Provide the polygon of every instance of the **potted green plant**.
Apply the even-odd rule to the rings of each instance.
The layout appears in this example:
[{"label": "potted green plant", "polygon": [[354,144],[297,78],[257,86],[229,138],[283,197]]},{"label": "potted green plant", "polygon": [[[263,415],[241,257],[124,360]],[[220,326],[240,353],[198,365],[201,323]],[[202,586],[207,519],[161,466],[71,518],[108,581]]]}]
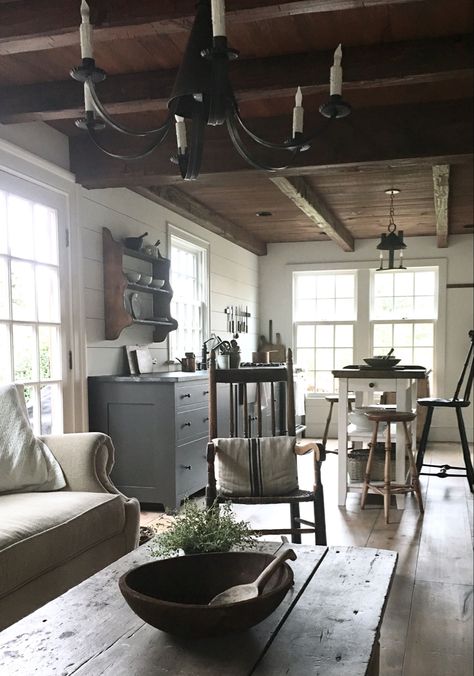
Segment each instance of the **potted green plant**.
[{"label": "potted green plant", "polygon": [[182,510],[175,518],[175,523],[166,531],[157,535],[150,543],[152,555],[161,557],[175,555],[182,550],[186,554],[194,554],[210,552],[225,552],[235,547],[253,548],[256,543],[256,536],[251,532],[249,523],[244,521],[238,521],[235,517],[230,503],[225,503],[221,507],[216,503],[209,508],[200,508],[195,501],[186,501]]}]

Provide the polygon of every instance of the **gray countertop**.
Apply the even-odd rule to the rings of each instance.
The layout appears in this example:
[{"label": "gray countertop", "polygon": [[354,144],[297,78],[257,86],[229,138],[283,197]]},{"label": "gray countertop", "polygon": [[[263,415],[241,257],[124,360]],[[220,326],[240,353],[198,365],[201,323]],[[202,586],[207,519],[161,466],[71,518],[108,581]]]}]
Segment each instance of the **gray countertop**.
[{"label": "gray countertop", "polygon": [[179,382],[187,382],[195,380],[208,380],[208,371],[185,372],[179,371],[169,372],[165,371],[163,372],[156,372],[148,374],[134,375],[112,375],[90,376],[88,380],[93,380],[97,382],[130,382],[135,383],[166,382],[170,383]]}]

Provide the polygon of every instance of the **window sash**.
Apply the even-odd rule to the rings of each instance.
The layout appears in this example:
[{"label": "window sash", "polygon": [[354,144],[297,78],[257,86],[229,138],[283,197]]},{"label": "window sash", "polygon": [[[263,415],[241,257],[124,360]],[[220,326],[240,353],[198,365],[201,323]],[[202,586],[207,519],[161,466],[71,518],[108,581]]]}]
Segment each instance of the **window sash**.
[{"label": "window sash", "polygon": [[[23,385],[31,423],[36,434],[61,433],[64,427],[63,382],[65,374],[61,297],[62,277],[59,259],[60,213],[58,209],[43,202],[34,194],[37,189],[33,188],[31,198],[28,183],[18,179],[18,185],[25,189],[18,192],[6,185],[0,191],[0,334],[2,349],[0,357],[0,382],[14,382]],[[18,236],[19,224],[22,229],[22,236]]]},{"label": "window sash", "polygon": [[171,333],[169,343],[170,359],[181,358],[185,352],[192,351],[199,354],[205,336],[208,304],[208,289],[207,278],[208,252],[204,246],[186,239],[186,234],[181,232],[177,235],[171,232],[170,236],[171,280],[173,295],[171,306],[172,313],[178,322],[178,330]]}]

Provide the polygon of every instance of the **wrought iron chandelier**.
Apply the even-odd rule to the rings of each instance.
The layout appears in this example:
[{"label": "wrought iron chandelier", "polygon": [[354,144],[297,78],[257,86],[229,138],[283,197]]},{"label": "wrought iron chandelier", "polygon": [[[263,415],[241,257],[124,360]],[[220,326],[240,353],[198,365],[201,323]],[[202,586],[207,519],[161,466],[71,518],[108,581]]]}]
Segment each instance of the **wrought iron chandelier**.
[{"label": "wrought iron chandelier", "polygon": [[[303,118],[302,93],[299,86],[296,93],[291,137],[280,143],[267,141],[250,130],[242,120],[228,74],[228,63],[238,57],[238,52],[228,47],[226,34],[224,0],[198,0],[196,14],[183,59],[168,104],[168,115],[162,126],[146,131],[133,130],[113,120],[99,100],[95,86],[106,78],[105,71],[95,65],[92,46],[92,30],[87,2],[81,1],[80,39],[82,64],[71,70],[71,77],[84,84],[84,97],[85,117],[75,121],[78,127],[87,131],[94,144],[109,156],[124,160],[142,159],[150,154],[163,143],[174,125],[177,142],[177,156],[170,159],[178,164],[183,179],[192,180],[198,178],[202,158],[205,126],[226,125],[235,150],[254,168],[270,171],[282,170],[293,164],[299,153],[308,149],[317,134],[303,134]],[[334,62],[330,70],[330,96],[328,102],[320,106],[319,112],[330,120],[345,117],[351,112],[351,106],[342,99],[342,52],[340,44],[334,54]],[[106,127],[126,136],[149,141],[147,147],[129,155],[111,151],[102,144],[98,132]],[[248,143],[286,156],[282,167],[258,160],[248,147]]]},{"label": "wrought iron chandelier", "polygon": [[[406,269],[403,265],[403,250],[407,247],[403,240],[403,230],[396,231],[397,226],[394,221],[394,195],[399,194],[402,190],[395,188],[385,190],[385,193],[390,195],[390,203],[389,218],[388,233],[382,233],[380,242],[377,247],[380,252],[380,266],[377,271],[391,270],[395,268],[394,262],[395,257],[394,252],[400,250],[400,255],[399,264],[396,269]],[[383,251],[388,251],[388,267],[383,266]]]}]

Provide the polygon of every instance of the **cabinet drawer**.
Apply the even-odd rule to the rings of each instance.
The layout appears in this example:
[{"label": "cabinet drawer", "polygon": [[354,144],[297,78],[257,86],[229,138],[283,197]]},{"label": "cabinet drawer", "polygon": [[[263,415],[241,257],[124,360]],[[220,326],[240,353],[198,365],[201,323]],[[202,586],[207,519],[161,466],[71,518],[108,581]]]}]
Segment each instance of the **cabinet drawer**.
[{"label": "cabinet drawer", "polygon": [[209,416],[207,407],[202,407],[198,409],[191,409],[183,411],[177,413],[176,418],[176,432],[177,444],[184,440],[194,438],[206,436],[208,433],[209,428],[208,417]]},{"label": "cabinet drawer", "polygon": [[181,384],[176,387],[176,407],[178,411],[183,408],[186,407],[198,405],[207,405],[209,398],[209,387],[208,382],[204,380],[198,384]]},{"label": "cabinet drawer", "polygon": [[396,389],[396,380],[394,379],[367,378],[367,379],[354,378],[348,380],[348,390],[356,392],[395,391]]},{"label": "cabinet drawer", "polygon": [[176,449],[176,495],[182,498],[185,495],[189,495],[205,487],[207,482],[207,462],[206,458],[207,446],[207,437],[202,438],[182,445]]}]

